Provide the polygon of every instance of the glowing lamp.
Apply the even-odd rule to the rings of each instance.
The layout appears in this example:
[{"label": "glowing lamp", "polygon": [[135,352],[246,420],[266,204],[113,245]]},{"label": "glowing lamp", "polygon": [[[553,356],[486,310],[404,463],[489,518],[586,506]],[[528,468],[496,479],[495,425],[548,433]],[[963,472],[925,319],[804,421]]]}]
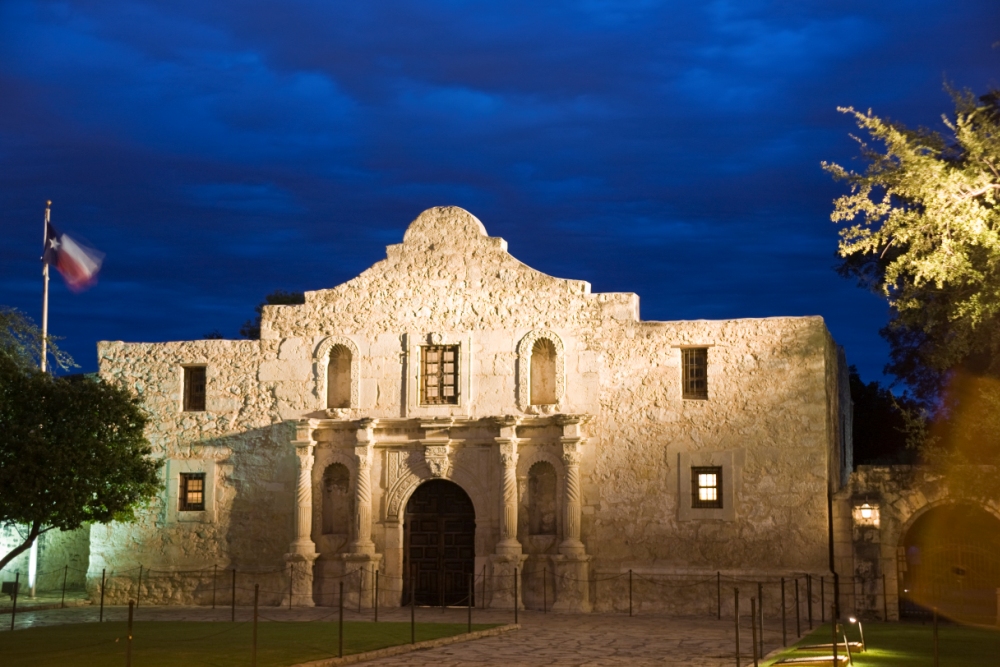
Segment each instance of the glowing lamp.
[{"label": "glowing lamp", "polygon": [[862,517],[867,520],[873,516],[873,509],[871,505],[867,503],[863,503],[860,509],[860,513]]}]

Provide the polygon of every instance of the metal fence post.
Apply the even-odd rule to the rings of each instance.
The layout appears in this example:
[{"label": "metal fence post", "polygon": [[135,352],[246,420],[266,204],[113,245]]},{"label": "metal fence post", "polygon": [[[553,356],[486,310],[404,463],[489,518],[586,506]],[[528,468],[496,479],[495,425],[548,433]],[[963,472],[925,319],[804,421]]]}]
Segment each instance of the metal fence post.
[{"label": "metal fence post", "polygon": [[343,619],[344,597],[344,584],[342,579],[339,583],[339,594],[338,627],[338,657],[343,658]]},{"label": "metal fence post", "polygon": [[813,629],[813,606],[812,583],[811,574],[806,574],[806,585],[807,607],[807,614],[809,631]]},{"label": "metal fence post", "polygon": [[758,636],[757,632],[758,628],[757,623],[757,599],[751,596],[751,614],[752,636],[752,654],[754,667],[758,667],[758,655],[757,644]]},{"label": "metal fence post", "polygon": [[64,565],[64,578],[62,588],[62,595],[60,608],[65,608],[65,596],[67,580],[68,572],[68,565]]},{"label": "metal fence post", "polygon": [[835,612],[835,608],[832,612],[831,627],[832,625],[832,643],[833,657],[832,664],[835,665],[839,664],[837,655],[838,653],[838,645],[839,639],[837,631],[837,620]]},{"label": "metal fence post", "polygon": [[232,571],[232,590],[231,613],[231,621],[235,621],[236,592],[236,568],[234,567]]},{"label": "metal fence post", "polygon": [[140,564],[138,579],[136,600],[135,601],[135,608],[138,609],[140,603],[141,595],[141,586],[142,580],[143,566]]},{"label": "metal fence post", "polygon": [[379,589],[379,570],[375,568],[374,577],[374,597],[373,601],[374,611],[374,622],[378,622]]},{"label": "metal fence post", "polygon": [[17,601],[19,590],[19,571],[20,570],[16,571],[14,588],[12,608],[12,613],[10,629],[12,632],[14,629],[16,614],[16,609]]},{"label": "metal fence post", "polygon": [[415,644],[415,577],[411,572],[411,585],[410,589],[411,597],[410,603],[411,609],[411,644]]},{"label": "metal fence post", "polygon": [[820,580],[820,592],[821,614],[821,623],[825,623],[825,577],[821,575]]},{"label": "metal fence post", "polygon": [[547,613],[547,568],[543,568],[543,613]]},{"label": "metal fence post", "polygon": [[629,616],[632,617],[633,613],[633,588],[632,575],[632,571],[630,568],[629,573]]},{"label": "metal fence post", "polygon": [[255,584],[254,591],[253,625],[252,638],[252,667],[256,667],[257,663],[258,613],[259,591],[259,584]]},{"label": "metal fence post", "polygon": [[939,647],[938,624],[938,611],[936,605],[933,609],[933,663],[934,667],[939,667]]},{"label": "metal fence post", "polygon": [[101,586],[100,607],[99,622],[103,622],[103,615],[105,592],[106,572],[106,568],[102,568],[102,581]]},{"label": "metal fence post", "polygon": [[787,628],[786,619],[785,580],[783,576],[781,579],[781,606],[782,628],[782,646],[787,646]]},{"label": "metal fence post", "polygon": [[740,635],[739,612],[739,589],[734,587],[734,603],[735,633],[736,655],[736,667],[740,667],[741,660],[740,657]]},{"label": "metal fence post", "polygon": [[364,577],[364,571],[362,567],[359,567],[357,571],[359,576],[358,605],[358,612],[360,616],[362,609],[362,603],[364,583],[363,579]]},{"label": "metal fence post", "polygon": [[516,566],[514,569],[514,604],[514,623],[517,624],[518,622],[518,569]]},{"label": "metal fence post", "polygon": [[485,605],[487,594],[487,583],[486,570],[486,566],[484,563],[482,573],[482,581],[483,579],[482,588],[482,592],[481,609],[485,610]]},{"label": "metal fence post", "polygon": [[288,607],[290,611],[292,609],[293,599],[294,576],[294,562],[289,562],[289,592]]},{"label": "metal fence post", "polygon": [[126,654],[126,667],[131,667],[132,640],[133,638],[133,617],[134,601],[129,600],[129,609],[127,633]]},{"label": "metal fence post", "polygon": [[764,617],[763,604],[763,586],[761,582],[758,582],[757,589],[758,589],[757,602],[758,627],[759,631],[759,649],[757,652],[760,658],[762,659],[764,655],[764,636],[763,621]]},{"label": "metal fence post", "polygon": [[717,571],[717,619],[721,621],[721,571]]},{"label": "metal fence post", "polygon": [[801,638],[801,619],[800,608],[801,606],[799,592],[799,580],[797,576],[794,581],[795,583],[795,598],[796,620],[796,632],[797,638]]},{"label": "metal fence post", "polygon": [[216,607],[216,602],[217,580],[217,564],[213,564],[213,584],[212,607],[213,611]]},{"label": "metal fence post", "polygon": [[473,574],[468,574],[468,591],[467,618],[468,632],[472,633],[472,610],[474,602],[473,597],[474,584],[473,581]]}]

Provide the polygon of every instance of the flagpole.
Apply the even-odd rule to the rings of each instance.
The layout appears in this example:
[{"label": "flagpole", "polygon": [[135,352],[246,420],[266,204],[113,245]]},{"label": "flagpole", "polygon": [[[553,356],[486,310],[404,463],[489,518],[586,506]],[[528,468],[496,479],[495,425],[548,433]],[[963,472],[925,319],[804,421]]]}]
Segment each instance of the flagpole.
[{"label": "flagpole", "polygon": [[[42,314],[42,337],[40,367],[42,372],[46,372],[47,364],[47,336],[48,314],[49,278],[49,264],[43,260],[43,291]],[[32,541],[29,554],[29,576],[30,596],[33,600],[36,596],[36,583],[38,548],[38,537]],[[48,240],[48,231],[50,220],[51,199],[46,204],[43,233],[43,258]]]},{"label": "flagpole", "polygon": [[[49,281],[49,267],[48,263],[43,261],[43,292],[42,315],[42,334],[41,357],[40,369],[44,372],[46,371],[47,339],[48,309]],[[52,203],[50,199],[46,204],[43,233],[43,254],[47,249],[45,245],[48,241],[48,229],[50,221],[50,209]]]}]

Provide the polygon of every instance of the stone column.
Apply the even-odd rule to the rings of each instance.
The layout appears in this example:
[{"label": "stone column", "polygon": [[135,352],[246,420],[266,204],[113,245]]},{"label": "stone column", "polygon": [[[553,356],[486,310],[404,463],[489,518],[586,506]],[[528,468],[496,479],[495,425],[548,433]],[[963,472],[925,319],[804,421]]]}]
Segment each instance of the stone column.
[{"label": "stone column", "polygon": [[291,443],[295,448],[298,461],[298,477],[296,491],[295,530],[295,540],[291,543],[289,553],[285,553],[285,561],[291,566],[293,602],[301,606],[314,606],[313,589],[313,564],[318,556],[312,538],[312,472],[315,460],[314,451],[316,443],[312,438],[312,433],[316,426],[315,420],[299,420],[296,424],[296,438]]},{"label": "stone column", "polygon": [[339,575],[344,583],[345,605],[352,608],[359,604],[364,608],[370,608],[373,602],[373,573],[379,567],[382,556],[376,553],[375,545],[372,539],[372,491],[371,472],[374,454],[376,419],[365,418],[358,421],[354,451],[356,470],[353,487],[354,513],[351,539],[348,545],[348,552],[339,555],[340,565]]},{"label": "stone column", "polygon": [[581,428],[589,419],[586,415],[562,415],[557,419],[563,430],[563,435],[560,439],[564,467],[563,528],[563,539],[559,546],[560,555],[553,558],[553,567],[558,578],[553,609],[562,611],[589,612],[591,608],[589,597],[590,589],[589,566],[590,557],[581,539],[581,524],[582,502],[580,464],[582,456],[582,447],[586,441]]},{"label": "stone column", "polygon": [[518,459],[518,441],[516,434],[517,419],[511,418],[501,422],[500,435],[494,439],[498,443],[502,474],[501,483],[501,521],[500,540],[496,548],[496,554],[518,555],[522,553],[522,546],[517,539],[518,517],[518,495],[517,490],[516,467]]},{"label": "stone column", "polygon": [[354,453],[357,465],[357,473],[355,477],[354,492],[355,519],[351,547],[352,553],[375,554],[375,548],[371,538],[372,510],[371,468],[375,441],[374,434],[375,420],[369,419],[364,419],[359,422],[359,427],[356,434],[357,443],[354,449]]},{"label": "stone column", "polygon": [[[522,554],[522,546],[517,539],[518,517],[518,499],[516,473],[518,441],[515,431],[520,420],[515,417],[504,417],[497,420],[501,434],[495,440],[498,446],[501,469],[500,539],[495,547],[495,554],[490,556],[491,566],[490,581],[486,587],[490,595],[489,606],[493,608],[512,609],[515,605],[523,609],[522,598],[523,564],[528,558]],[[517,579],[517,596],[513,595]]]}]

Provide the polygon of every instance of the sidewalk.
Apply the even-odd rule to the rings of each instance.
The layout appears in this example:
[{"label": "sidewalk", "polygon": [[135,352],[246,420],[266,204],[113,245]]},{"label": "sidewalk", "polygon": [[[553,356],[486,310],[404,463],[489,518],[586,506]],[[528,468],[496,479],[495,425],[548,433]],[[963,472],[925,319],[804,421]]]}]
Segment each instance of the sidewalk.
[{"label": "sidewalk", "polygon": [[[34,598],[30,598],[25,591],[17,597],[17,612],[19,616],[22,612],[60,609],[62,605],[62,591],[40,593]],[[66,591],[65,607],[77,607],[90,605],[91,603],[84,590]],[[13,599],[3,594],[0,598],[0,615],[11,614],[13,607]]]}]

